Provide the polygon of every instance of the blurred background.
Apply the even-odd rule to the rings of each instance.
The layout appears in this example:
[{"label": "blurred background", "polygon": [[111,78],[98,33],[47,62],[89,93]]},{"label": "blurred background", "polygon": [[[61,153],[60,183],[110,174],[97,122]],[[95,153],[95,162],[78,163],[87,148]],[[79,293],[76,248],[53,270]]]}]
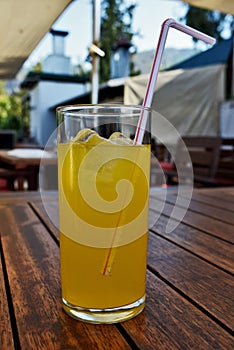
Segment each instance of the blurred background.
[{"label": "blurred background", "polygon": [[[8,0],[0,3],[0,24],[2,35],[0,46],[0,148],[35,147],[43,148],[56,128],[56,107],[65,104],[118,102],[136,104],[142,103],[157,44],[162,23],[166,18],[173,18],[177,21],[190,26],[216,38],[217,43],[212,47],[196,40],[174,29],[170,29],[167,40],[152,106],[155,111],[164,117],[184,136],[208,136],[234,139],[234,63],[233,30],[234,0],[225,1],[209,0],[205,1],[155,0],[61,0],[51,3],[51,1],[24,0],[20,1]],[[162,130],[160,142],[156,138],[154,144],[170,141],[173,136]],[[152,125],[152,133],[157,135],[157,123]]]},{"label": "blurred background", "polygon": [[[33,141],[43,146],[55,126],[54,110],[57,105],[72,102],[92,102],[115,101],[124,101],[124,86],[128,77],[142,76],[150,72],[161,26],[165,19],[171,17],[215,37],[220,48],[216,51],[214,61],[199,54],[211,49],[206,45],[180,32],[170,29],[161,66],[161,71],[185,68],[180,63],[196,56],[198,62],[188,63],[186,68],[220,64],[225,66],[226,73],[225,82],[225,90],[219,98],[218,104],[219,114],[230,108],[230,104],[219,104],[233,98],[232,60],[233,54],[233,1],[221,2],[220,8],[211,7],[214,2],[217,7],[217,1],[189,1],[167,0],[97,0],[58,1],[52,6],[48,0],[40,4],[35,1],[25,1],[17,2],[10,0],[0,4],[1,22],[3,37],[0,44],[0,129],[16,129],[18,141]],[[105,53],[103,57],[95,52],[95,45]],[[98,77],[92,82],[93,68]],[[159,112],[165,114],[162,106]],[[214,116],[217,125],[217,116]],[[214,56],[212,51],[209,56]]]}]

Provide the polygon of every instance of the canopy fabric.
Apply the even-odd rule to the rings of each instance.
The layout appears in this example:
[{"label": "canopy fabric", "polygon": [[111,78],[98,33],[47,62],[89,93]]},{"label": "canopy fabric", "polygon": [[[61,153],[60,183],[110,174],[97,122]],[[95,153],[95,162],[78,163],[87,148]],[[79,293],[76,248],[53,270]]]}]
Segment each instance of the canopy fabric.
[{"label": "canopy fabric", "polygon": [[182,0],[192,6],[197,7],[198,7],[210,10],[216,10],[223,13],[227,14],[231,14],[234,15],[234,0],[225,0],[227,1],[221,0]]},{"label": "canopy fabric", "polygon": [[55,21],[61,14],[72,0],[58,0],[54,1],[48,0],[22,0],[18,1],[14,0],[1,0],[0,5],[0,30],[1,34],[0,47],[0,79],[13,79],[21,67],[24,62],[29,56],[52,26]]},{"label": "canopy fabric", "polygon": [[[219,113],[220,103],[224,100],[225,78],[225,65],[211,65],[202,67],[189,69],[182,69],[160,72],[158,78],[152,104],[152,109],[157,112],[168,121],[176,128],[180,135],[219,135]],[[145,93],[149,75],[142,75],[126,79],[124,94],[124,103],[129,104],[142,104]],[[166,142],[175,141],[175,135],[168,128],[161,127],[160,134],[160,139]],[[157,118],[157,114],[155,114],[152,121],[152,135],[158,135],[159,123],[161,118]]]}]

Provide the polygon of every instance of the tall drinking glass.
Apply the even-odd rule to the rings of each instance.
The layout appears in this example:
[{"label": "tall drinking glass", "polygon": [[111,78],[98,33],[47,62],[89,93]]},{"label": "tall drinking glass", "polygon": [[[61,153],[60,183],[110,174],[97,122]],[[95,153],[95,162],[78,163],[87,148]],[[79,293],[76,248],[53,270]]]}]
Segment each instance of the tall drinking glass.
[{"label": "tall drinking glass", "polygon": [[[151,113],[150,109],[139,106],[117,105],[76,105],[57,108],[58,128],[58,154],[59,200],[60,249],[62,297],[63,309],[71,316],[77,319],[93,323],[114,323],[129,319],[138,314],[143,310],[145,303],[146,269],[148,224],[148,206],[150,163],[150,123]],[[135,145],[133,141],[138,121],[143,111],[148,114],[148,125],[142,145]]]}]

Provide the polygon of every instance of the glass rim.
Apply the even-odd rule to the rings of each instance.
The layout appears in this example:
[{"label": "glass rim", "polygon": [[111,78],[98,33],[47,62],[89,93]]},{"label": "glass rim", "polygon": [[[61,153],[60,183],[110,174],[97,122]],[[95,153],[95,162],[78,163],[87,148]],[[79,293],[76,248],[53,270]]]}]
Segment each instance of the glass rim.
[{"label": "glass rim", "polygon": [[[83,115],[88,115],[92,116],[93,114],[92,109],[100,110],[108,108],[111,110],[118,109],[122,110],[123,115],[125,114],[123,110],[126,109],[126,112],[130,113],[129,112],[130,110],[135,111],[136,114],[141,112],[144,111],[150,112],[152,111],[150,107],[146,107],[141,105],[128,104],[116,103],[105,103],[101,104],[75,104],[59,106],[56,108],[56,112],[59,113],[73,113],[85,111],[90,111],[90,113],[86,113]],[[95,113],[96,117],[99,113]]]}]

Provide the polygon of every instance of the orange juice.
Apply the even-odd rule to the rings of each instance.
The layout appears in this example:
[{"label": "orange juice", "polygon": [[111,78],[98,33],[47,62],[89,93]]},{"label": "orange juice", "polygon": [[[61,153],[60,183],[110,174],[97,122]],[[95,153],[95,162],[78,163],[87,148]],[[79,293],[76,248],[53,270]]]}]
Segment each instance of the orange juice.
[{"label": "orange juice", "polygon": [[[136,303],[140,300],[139,304],[143,309],[145,294],[148,215],[148,203],[150,152],[149,146],[121,145],[115,144],[108,141],[100,142],[96,138],[93,142],[71,142],[58,145],[59,196],[60,238],[62,297],[65,305],[64,309],[68,312],[68,308],[95,309],[99,310],[114,309]],[[138,307],[135,312],[140,312]]]}]

